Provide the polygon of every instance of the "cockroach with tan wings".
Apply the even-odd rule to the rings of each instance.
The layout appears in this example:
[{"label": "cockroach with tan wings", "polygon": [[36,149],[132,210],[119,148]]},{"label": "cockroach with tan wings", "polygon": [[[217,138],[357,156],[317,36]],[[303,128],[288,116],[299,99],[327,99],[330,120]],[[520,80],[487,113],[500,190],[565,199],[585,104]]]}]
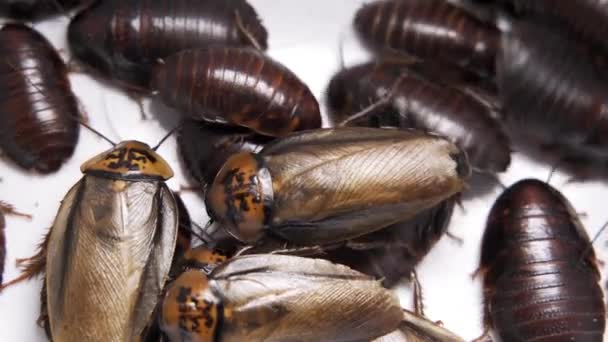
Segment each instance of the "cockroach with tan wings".
[{"label": "cockroach with tan wings", "polygon": [[[459,337],[421,317],[402,309],[396,296],[381,286],[376,280],[342,265],[334,264],[325,260],[273,254],[256,254],[236,257],[217,266],[212,271],[193,269],[185,271],[169,286],[162,304],[160,324],[171,342],[192,341],[206,342],[217,341],[229,342],[236,341],[266,342],[289,341],[311,342],[348,341],[367,341],[387,335],[394,337],[414,332],[425,337],[424,341],[463,341]],[[204,257],[202,261],[207,262],[208,258]]]},{"label": "cockroach with tan wings", "polygon": [[247,152],[239,153],[229,158],[219,172],[206,194],[206,203],[209,216],[217,221],[239,240],[249,243],[259,242],[266,234],[300,245],[325,245],[358,237],[408,219],[461,191],[470,173],[470,167],[465,153],[448,141],[440,137],[416,131],[354,127],[313,130],[295,133],[266,145],[258,154]]},{"label": "cockroach with tan wings", "polygon": [[45,275],[41,319],[47,323],[53,342],[89,341],[140,341],[150,322],[171,267],[178,234],[178,209],[175,199],[164,182],[174,174],[168,164],[148,145],[135,141],[126,141],[84,163],[81,167],[84,177],[71,188],[63,200],[53,225],[41,247],[39,254],[33,258],[22,276],[13,282],[31,277],[44,271]]}]

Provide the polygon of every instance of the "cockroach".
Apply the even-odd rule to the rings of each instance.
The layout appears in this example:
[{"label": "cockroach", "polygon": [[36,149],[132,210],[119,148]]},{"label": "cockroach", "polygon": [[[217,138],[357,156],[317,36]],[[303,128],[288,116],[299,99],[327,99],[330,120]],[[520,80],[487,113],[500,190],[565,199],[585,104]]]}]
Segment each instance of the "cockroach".
[{"label": "cockroach", "polygon": [[606,318],[597,259],[588,236],[577,215],[566,198],[551,186],[538,180],[526,179],[511,186],[500,195],[490,211],[483,239],[479,274],[483,275],[485,328],[494,329],[503,341],[602,341]]},{"label": "cockroach", "polygon": [[376,50],[392,53],[405,54],[422,59],[436,59],[466,67],[488,75],[493,75],[494,71],[495,57],[499,44],[500,33],[497,28],[478,19],[464,10],[443,0],[380,0],[364,5],[356,14],[354,21],[354,26],[362,41]]},{"label": "cockroach", "polygon": [[165,183],[174,173],[162,157],[147,145],[136,141],[125,141],[84,163],[81,167],[84,177],[70,189],[62,202],[55,220],[37,255],[30,259],[25,272],[10,284],[32,277],[44,271],[46,291],[41,302],[48,305],[40,311],[48,313],[48,322],[53,341],[138,341],[151,322],[154,310],[170,270],[178,233],[178,209],[175,199]]},{"label": "cockroach", "polygon": [[184,119],[181,124],[177,136],[178,147],[180,156],[186,168],[194,180],[205,187],[211,184],[220,168],[231,155],[245,151],[258,152],[269,139],[255,134],[247,129],[238,127],[229,127],[222,125],[216,125],[200,121],[189,119]]},{"label": "cockroach", "polygon": [[291,71],[259,50],[242,48],[220,47],[211,47],[204,49],[185,50],[167,57],[161,65],[153,71],[151,88],[158,92],[161,99],[168,105],[184,112],[194,119],[226,123],[246,127],[260,134],[271,136],[283,136],[293,131],[318,128],[322,126],[318,102],[308,87]]},{"label": "cockroach", "polygon": [[11,160],[24,169],[34,169],[42,173],[50,173],[55,171],[72,155],[79,136],[79,109],[77,100],[71,89],[65,64],[50,43],[38,32],[24,25],[18,24],[7,24],[0,29],[0,53],[3,57],[0,63],[0,123],[0,147]]},{"label": "cockroach", "polygon": [[318,255],[333,262],[346,265],[356,270],[382,280],[382,284],[386,287],[393,287],[403,278],[410,275],[418,264],[447,230],[455,203],[455,198],[450,198],[431,208],[423,211],[410,220],[397,223],[372,233],[347,242],[344,246],[334,250],[326,250],[324,255]]},{"label": "cockroach", "polygon": [[[339,121],[346,120],[358,125],[393,126],[418,129],[443,135],[467,152],[471,164],[475,170],[492,173],[505,171],[510,163],[510,141],[496,117],[495,108],[456,84],[452,86],[437,80],[431,79],[415,68],[429,68],[410,66],[404,63],[384,62],[370,62],[344,69],[333,77],[328,88],[328,98],[329,106]],[[356,119],[352,115],[388,97],[384,105],[378,106],[364,117]]]},{"label": "cockroach", "polygon": [[71,22],[68,29],[68,41],[72,52],[77,59],[103,76],[116,79],[128,87],[135,89],[144,90],[148,88],[151,68],[160,60],[172,54],[185,49],[214,45],[235,46],[252,46],[262,49],[267,49],[267,32],[253,7],[244,0],[177,0],[165,1],[143,0],[98,0],[95,4],[78,14]]},{"label": "cockroach", "polygon": [[81,0],[3,0],[0,4],[0,16],[6,16],[11,18],[32,20],[35,19],[41,19],[53,15],[61,14],[87,1]]},{"label": "cockroach", "polygon": [[[391,292],[381,287],[378,282],[367,276],[341,265],[334,264],[325,260],[273,254],[257,254],[237,257],[223,263],[212,270],[210,274],[196,270],[190,270],[183,273],[170,285],[163,301],[160,320],[161,327],[171,342],[188,340],[197,341],[268,341],[367,341],[390,333],[400,328],[401,323],[411,321],[421,326],[424,320],[401,309],[399,301]],[[446,341],[463,341],[457,337]],[[435,326],[433,332],[445,329]]]},{"label": "cockroach", "polygon": [[501,52],[498,57],[497,68],[497,82],[507,124],[512,129],[543,149],[556,151],[566,161],[577,163],[605,163],[608,158],[608,104],[605,98],[608,88],[605,75],[593,62],[591,51],[572,37],[557,31],[557,28],[536,21],[534,22],[513,22],[511,31],[503,35]]},{"label": "cockroach", "polygon": [[521,13],[539,15],[550,19],[563,26],[567,26],[569,29],[587,39],[595,45],[608,50],[608,44],[605,38],[608,31],[608,6],[603,0],[556,1],[544,0],[529,1],[513,0],[501,0],[502,3],[507,3],[513,7],[515,11]]},{"label": "cockroach", "polygon": [[470,167],[465,153],[443,138],[418,131],[356,127],[344,127],[297,132],[268,144],[257,154],[245,152],[234,155],[224,164],[206,193],[205,202],[209,217],[216,221],[238,240],[248,243],[258,242],[266,234],[300,245],[320,245],[348,240],[408,219],[461,191],[470,174]]}]

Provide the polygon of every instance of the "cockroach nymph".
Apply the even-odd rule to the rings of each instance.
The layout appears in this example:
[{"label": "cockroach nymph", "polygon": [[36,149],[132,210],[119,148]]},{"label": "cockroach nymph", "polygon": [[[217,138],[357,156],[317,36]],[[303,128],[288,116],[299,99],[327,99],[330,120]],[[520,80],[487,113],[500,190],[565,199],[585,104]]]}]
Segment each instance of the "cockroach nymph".
[{"label": "cockroach nymph", "polygon": [[206,49],[198,49],[183,51],[168,57],[153,71],[152,88],[158,92],[160,97],[167,105],[179,109],[194,119],[223,123],[247,127],[257,133],[270,136],[283,136],[293,131],[321,128],[321,119],[319,105],[309,88],[289,69],[258,50],[253,49],[222,47],[211,47]]},{"label": "cockroach nymph", "polygon": [[0,63],[0,107],[0,147],[11,160],[24,169],[33,169],[42,173],[50,173],[58,170],[63,163],[73,154],[79,135],[79,119],[80,113],[77,100],[71,89],[66,66],[51,44],[38,32],[22,24],[6,24],[0,31],[0,53],[3,57]]},{"label": "cockroach nymph", "polygon": [[206,122],[189,119],[184,119],[181,124],[177,136],[178,147],[181,158],[184,163],[185,167],[196,182],[204,187],[206,187],[212,183],[218,171],[228,158],[234,154],[241,152],[258,152],[264,144],[270,141],[269,138],[257,135],[247,129],[238,127],[228,127],[224,125],[211,124]]},{"label": "cockroach nymph", "polygon": [[398,299],[389,291],[381,287],[377,281],[345,266],[334,264],[325,260],[273,254],[257,254],[237,257],[222,263],[209,273],[195,269],[185,271],[170,285],[162,302],[160,313],[161,327],[171,342],[187,340],[204,342],[219,341],[265,341],[269,342],[288,341],[368,341],[391,333],[402,328],[401,324],[410,324],[408,328],[424,329],[416,332],[444,338],[440,341],[463,341],[456,336],[437,326],[423,326],[428,321],[401,309]]},{"label": "cockroach nymph", "polygon": [[572,37],[554,27],[542,22],[524,22],[514,21],[510,32],[503,35],[501,52],[498,57],[497,66],[497,82],[506,122],[511,129],[545,151],[553,151],[562,159],[563,165],[605,165],[608,161],[608,120],[608,103],[605,96],[608,92],[608,85],[603,71],[594,63],[591,51]]},{"label": "cockroach nymph", "polygon": [[128,89],[143,90],[148,88],[151,68],[164,58],[185,49],[205,47],[213,45],[232,46],[254,46],[264,50],[267,46],[267,32],[260,21],[254,8],[244,0],[98,0],[95,4],[77,15],[72,21],[68,29],[68,39],[71,50],[76,58],[103,76],[120,80]]},{"label": "cockroach nymph", "polygon": [[388,97],[385,105],[379,106],[360,119],[352,121],[352,125],[393,126],[418,129],[439,134],[447,138],[466,151],[472,166],[475,170],[492,173],[505,171],[510,163],[510,141],[496,117],[495,109],[489,104],[472,95],[464,84],[444,84],[442,79],[431,79],[415,68],[431,68],[392,62],[371,62],[344,69],[333,77],[328,88],[328,98],[329,106],[336,117],[335,121],[351,120],[350,116]]},{"label": "cockroach nymph", "polygon": [[354,26],[364,43],[381,52],[398,53],[405,54],[422,59],[438,59],[446,62],[473,69],[489,76],[494,73],[495,56],[498,50],[500,33],[497,28],[478,19],[464,10],[444,0],[378,0],[365,5],[358,11],[354,20]]},{"label": "cockroach nymph", "polygon": [[162,157],[147,145],[136,141],[125,141],[82,164],[83,178],[71,188],[61,203],[57,216],[37,255],[29,260],[24,273],[7,285],[45,273],[41,318],[43,325],[48,327],[53,340],[58,342],[83,340],[94,341],[135,341],[141,338],[152,323],[153,312],[170,271],[178,234],[178,206],[165,181],[173,176],[172,170]]},{"label": "cockroach nymph", "polygon": [[333,128],[298,132],[269,143],[257,154],[245,152],[234,155],[222,167],[206,194],[205,201],[209,216],[239,240],[249,243],[257,242],[266,234],[300,245],[324,244],[348,240],[408,219],[461,191],[470,174],[470,167],[465,153],[443,138],[416,131],[354,127]]},{"label": "cockroach nymph", "polygon": [[602,341],[606,321],[602,290],[599,284],[600,276],[597,259],[588,236],[577,215],[565,197],[546,183],[537,180],[527,179],[514,184],[502,193],[490,211],[483,239],[479,274],[483,275],[484,299],[484,312],[486,329],[493,329],[502,341]]}]

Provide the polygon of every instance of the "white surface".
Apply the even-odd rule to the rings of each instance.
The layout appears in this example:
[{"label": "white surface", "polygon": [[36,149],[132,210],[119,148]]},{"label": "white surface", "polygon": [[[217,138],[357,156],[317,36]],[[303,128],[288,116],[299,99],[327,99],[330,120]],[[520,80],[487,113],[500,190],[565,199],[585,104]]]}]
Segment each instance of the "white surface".
[{"label": "white surface", "polygon": [[[339,69],[338,45],[343,36],[347,65],[364,60],[366,55],[356,40],[350,26],[354,13],[363,1],[347,0],[318,0],[298,1],[250,0],[261,16],[269,32],[269,54],[289,67],[305,81],[322,102],[324,97],[325,88],[332,74]],[[418,269],[424,291],[427,314],[431,319],[444,321],[445,326],[467,339],[477,337],[481,332],[481,294],[479,280],[473,281],[470,276],[476,268],[486,216],[499,190],[492,194],[464,202],[464,210],[456,209],[450,229],[452,233],[464,239],[462,247],[450,239],[443,238],[425,259]],[[5,279],[10,280],[18,274],[14,259],[31,256],[51,224],[60,202],[70,186],[81,177],[79,166],[89,158],[109,148],[108,144],[82,128],[80,141],[73,157],[55,174],[48,176],[30,175],[0,159],[0,199],[12,203],[21,211],[33,214],[34,218],[30,221],[8,216],[6,232],[8,243]],[[73,89],[79,97],[89,117],[91,125],[114,140],[135,139],[154,144],[175,124],[174,114],[167,110],[159,121],[159,116],[150,114],[150,120],[141,121],[138,106],[115,89],[106,88],[85,74],[71,75]],[[41,282],[39,278],[11,288],[0,294],[0,341],[46,341],[43,331],[35,323],[39,310],[39,297]],[[550,182],[571,200],[578,212],[587,214],[582,219],[591,236],[608,218],[605,203],[608,188],[605,184],[592,182],[567,184],[567,176],[557,173]],[[533,162],[515,152],[510,170],[499,178],[507,185],[529,176],[545,180],[551,167]],[[59,18],[35,25],[62,51],[66,60],[65,31],[67,19]],[[174,168],[176,176],[168,182],[172,190],[187,184],[178,160],[174,137],[158,150]],[[199,196],[192,193],[184,193],[183,197],[194,220],[200,223],[206,222],[206,214]],[[595,245],[600,258],[606,259],[603,236]],[[403,292],[403,305],[410,305],[409,293]]]}]

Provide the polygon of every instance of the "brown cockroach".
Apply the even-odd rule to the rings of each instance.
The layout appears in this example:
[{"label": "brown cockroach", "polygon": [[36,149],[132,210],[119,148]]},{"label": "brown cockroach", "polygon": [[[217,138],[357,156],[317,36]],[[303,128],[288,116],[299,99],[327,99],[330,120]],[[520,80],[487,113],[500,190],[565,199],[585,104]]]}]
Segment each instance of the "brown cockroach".
[{"label": "brown cockroach", "polygon": [[53,224],[37,255],[28,260],[25,272],[5,287],[43,272],[45,276],[41,318],[49,328],[54,342],[83,341],[139,341],[152,322],[153,312],[170,270],[178,233],[178,206],[165,181],[174,174],[162,157],[146,144],[135,141],[125,141],[84,163],[81,167],[84,177],[72,187],[63,200]]},{"label": "brown cockroach", "polygon": [[418,131],[356,127],[333,128],[297,132],[268,144],[257,154],[245,152],[234,155],[223,165],[206,194],[205,201],[209,217],[241,241],[254,244],[267,234],[298,245],[322,245],[352,239],[408,219],[461,191],[470,174],[470,167],[465,153],[445,139]]},{"label": "brown cockroach", "polygon": [[81,0],[3,0],[0,3],[0,16],[6,16],[11,18],[32,20],[44,18],[48,16],[61,14],[79,5],[89,1]]},{"label": "brown cockroach", "polygon": [[153,72],[151,86],[165,103],[182,111],[194,119],[225,123],[246,127],[258,133],[270,136],[283,136],[293,131],[320,128],[321,124],[319,104],[309,88],[289,69],[258,50],[243,48],[219,47],[183,51],[168,57]]},{"label": "brown cockroach", "polygon": [[178,147],[181,158],[184,163],[185,167],[196,182],[204,187],[211,184],[220,168],[231,155],[241,152],[258,152],[269,139],[265,137],[259,136],[244,128],[234,127],[229,127],[222,125],[216,125],[200,121],[189,119],[184,119],[181,124],[177,136]]},{"label": "brown cockroach", "polygon": [[365,5],[358,11],[354,20],[354,26],[363,42],[373,48],[382,52],[397,53],[402,53],[422,59],[438,59],[445,62],[460,65],[492,76],[494,70],[495,56],[498,50],[500,33],[497,28],[478,19],[462,9],[443,0],[380,0]]},{"label": "brown cockroach", "polygon": [[556,151],[564,162],[575,164],[605,164],[608,160],[608,103],[605,96],[608,92],[608,85],[604,72],[593,62],[592,51],[557,28],[538,21],[530,22],[522,22],[514,21],[510,32],[503,35],[501,52],[498,57],[497,66],[497,82],[506,122],[512,130],[545,150]]},{"label": "brown cockroach", "polygon": [[382,280],[382,284],[386,287],[393,287],[404,277],[409,276],[414,270],[416,266],[444,234],[447,230],[456,200],[451,198],[431,208],[424,211],[407,221],[397,223],[377,231],[349,241],[344,246],[333,250],[329,249],[325,250],[324,254],[317,256],[333,262],[346,265],[356,270]]},{"label": "brown cockroach", "polygon": [[519,13],[539,15],[554,20],[557,24],[566,25],[573,31],[587,39],[595,45],[608,50],[608,44],[606,41],[606,35],[608,32],[608,4],[602,0],[555,1],[551,0],[537,0],[533,1],[521,0],[501,0],[500,2],[509,4]]},{"label": "brown cockroach", "polygon": [[[379,61],[361,64],[342,70],[332,78],[328,90],[328,100],[330,109],[336,114],[337,121],[348,121],[358,125],[391,126],[413,128],[436,133],[444,136],[466,151],[474,170],[492,173],[505,171],[510,163],[510,141],[496,117],[495,108],[472,94],[473,90],[462,88],[466,80],[458,81],[454,74],[450,78],[463,84],[448,84],[440,79],[432,79],[425,75],[430,67],[420,63],[411,65],[400,63]],[[387,98],[383,105],[377,106],[363,117],[358,118],[358,113]]]},{"label": "brown cockroach", "polygon": [[132,85],[135,90],[148,89],[151,68],[161,59],[185,49],[214,45],[235,46],[253,46],[264,50],[267,46],[267,31],[263,26],[254,8],[244,0],[98,0],[95,4],[77,15],[72,21],[68,29],[68,39],[71,50],[76,58],[103,76],[119,80],[127,86]]},{"label": "brown cockroach", "polygon": [[34,169],[42,173],[54,172],[73,154],[79,135],[79,109],[77,100],[71,89],[66,66],[52,45],[38,32],[24,25],[18,24],[7,24],[0,31],[0,53],[3,57],[0,63],[0,114],[0,147],[11,160],[21,167],[27,169]]},{"label": "brown cockroach", "polygon": [[503,341],[603,341],[606,318],[597,259],[588,236],[577,215],[565,197],[546,183],[536,180],[528,179],[520,181],[503,192],[490,211],[483,239],[479,273],[483,278],[485,308],[484,312],[486,329],[494,329]]},{"label": "brown cockroach", "polygon": [[401,324],[409,324],[428,336],[442,336],[441,341],[463,341],[459,337],[401,308],[397,297],[379,285],[377,281],[345,266],[334,264],[325,260],[274,254],[260,254],[236,257],[217,266],[209,274],[193,269],[184,272],[170,285],[163,300],[160,321],[161,327],[171,342],[177,342],[186,340],[203,342],[224,341],[276,342],[281,341],[323,342],[336,341],[368,341],[391,333],[401,328]]}]

